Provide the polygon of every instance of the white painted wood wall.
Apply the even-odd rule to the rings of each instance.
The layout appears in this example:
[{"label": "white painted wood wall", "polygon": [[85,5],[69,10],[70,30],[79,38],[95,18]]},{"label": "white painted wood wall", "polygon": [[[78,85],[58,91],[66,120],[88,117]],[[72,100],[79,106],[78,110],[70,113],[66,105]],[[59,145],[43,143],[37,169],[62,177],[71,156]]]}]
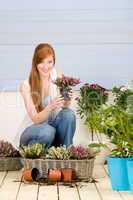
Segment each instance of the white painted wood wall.
[{"label": "white painted wood wall", "polygon": [[77,76],[81,78],[82,82],[97,82],[106,87],[111,87],[115,84],[122,84],[131,79],[132,79],[133,69],[133,61],[132,57],[133,47],[133,0],[127,0],[69,0],[65,1],[59,0],[37,0],[21,1],[13,0],[11,1],[7,0],[3,1],[1,0],[0,3],[0,89],[8,91],[12,90],[16,90],[20,80],[24,79],[28,76],[31,65],[31,61],[34,49],[37,44],[41,42],[49,42],[55,49],[57,57],[57,61],[56,65],[61,67],[66,74]]}]

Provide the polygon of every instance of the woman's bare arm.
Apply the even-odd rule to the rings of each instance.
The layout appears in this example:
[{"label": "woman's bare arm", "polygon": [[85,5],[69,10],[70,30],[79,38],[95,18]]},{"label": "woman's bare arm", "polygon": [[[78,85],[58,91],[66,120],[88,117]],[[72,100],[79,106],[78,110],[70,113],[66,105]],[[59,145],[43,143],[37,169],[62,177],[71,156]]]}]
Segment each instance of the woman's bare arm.
[{"label": "woman's bare arm", "polygon": [[43,122],[48,119],[48,116],[50,112],[56,108],[61,107],[62,105],[62,98],[58,97],[60,96],[57,97],[49,104],[40,112],[38,113],[33,102],[30,91],[30,88],[28,84],[24,82],[22,82],[19,89],[22,96],[24,100],[25,107],[29,116],[33,122],[33,123],[38,124],[42,122]]}]

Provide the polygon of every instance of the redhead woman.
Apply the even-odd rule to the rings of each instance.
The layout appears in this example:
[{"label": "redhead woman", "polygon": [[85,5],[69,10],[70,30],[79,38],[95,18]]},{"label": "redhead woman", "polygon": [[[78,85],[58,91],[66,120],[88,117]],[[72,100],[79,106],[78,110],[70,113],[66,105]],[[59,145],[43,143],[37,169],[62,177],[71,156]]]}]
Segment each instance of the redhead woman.
[{"label": "redhead woman", "polygon": [[[23,123],[23,132],[22,129],[18,132],[21,132],[20,136],[19,145],[25,145],[37,143],[42,143],[49,147],[53,145],[57,146],[64,145],[68,146],[73,143],[73,137],[75,132],[76,124],[76,120],[74,111],[69,108],[71,101],[65,101],[60,94],[58,94],[57,86],[52,82],[58,77],[62,76],[61,70],[57,70],[55,66],[55,54],[54,50],[51,45],[43,43],[38,45],[35,49],[32,62],[32,67],[29,75],[29,79],[24,81],[20,85],[20,91],[23,98],[27,114],[25,119]],[[74,97],[74,92],[69,93],[72,100]]]}]

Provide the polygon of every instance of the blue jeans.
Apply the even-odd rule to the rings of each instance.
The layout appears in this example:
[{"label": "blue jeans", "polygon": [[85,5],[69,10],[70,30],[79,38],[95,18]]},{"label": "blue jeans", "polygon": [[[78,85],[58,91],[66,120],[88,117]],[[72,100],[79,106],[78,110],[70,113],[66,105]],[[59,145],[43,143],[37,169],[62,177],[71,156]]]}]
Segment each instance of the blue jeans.
[{"label": "blue jeans", "polygon": [[39,143],[46,144],[47,147],[49,147],[53,145],[55,146],[66,145],[67,148],[70,144],[73,144],[73,137],[75,132],[76,126],[76,119],[74,111],[73,111],[69,108],[64,108],[58,113],[55,119],[47,122],[43,122],[39,124],[33,124],[25,129],[20,138],[20,145],[25,145]]}]

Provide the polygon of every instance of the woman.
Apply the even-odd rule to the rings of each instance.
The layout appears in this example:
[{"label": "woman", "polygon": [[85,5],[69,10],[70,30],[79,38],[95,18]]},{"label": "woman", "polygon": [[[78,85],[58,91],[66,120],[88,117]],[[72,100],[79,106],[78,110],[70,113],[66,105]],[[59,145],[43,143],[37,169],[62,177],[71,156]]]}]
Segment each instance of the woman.
[{"label": "woman", "polygon": [[[28,125],[26,125],[24,131],[21,133],[19,145],[25,145],[37,143],[43,143],[47,145],[47,147],[54,145],[58,146],[59,145],[64,145],[68,146],[73,143],[73,138],[76,126],[76,120],[74,112],[69,108],[71,101],[64,101],[60,95],[57,95],[57,90],[56,85],[52,82],[58,77],[62,76],[61,70],[57,70],[54,65],[55,65],[55,53],[53,48],[48,44],[43,44],[39,44],[35,49],[32,62],[32,66],[31,71],[29,76],[29,80],[26,80],[20,84],[20,91],[24,100],[24,102],[27,114],[30,120],[30,123],[24,123]],[[74,96],[74,92],[69,93],[72,99]]]}]

